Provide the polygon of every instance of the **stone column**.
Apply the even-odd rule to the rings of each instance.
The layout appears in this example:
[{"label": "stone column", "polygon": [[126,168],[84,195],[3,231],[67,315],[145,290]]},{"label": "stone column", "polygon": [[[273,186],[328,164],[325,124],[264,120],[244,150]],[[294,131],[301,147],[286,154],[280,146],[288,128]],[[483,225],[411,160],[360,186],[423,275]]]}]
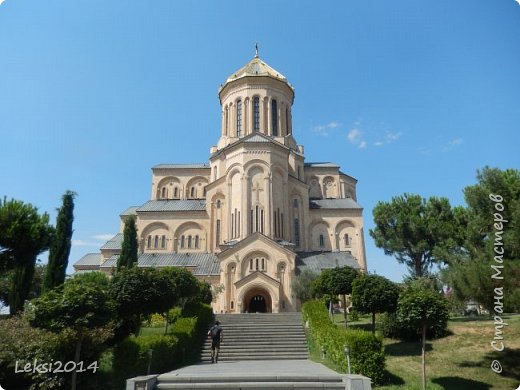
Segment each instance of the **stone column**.
[{"label": "stone column", "polygon": [[[232,183],[230,180],[228,183],[228,195],[226,204],[227,206],[227,219],[226,223],[227,229],[227,235],[226,239],[227,241],[231,240],[231,233],[232,235],[231,228],[231,223],[232,201]],[[221,226],[221,227],[221,232],[223,232],[225,227]],[[224,241],[224,237],[221,237],[222,241]],[[221,224],[223,224],[223,221],[221,221]]]},{"label": "stone column", "polygon": [[273,211],[274,213],[273,204],[273,197],[272,192],[273,194],[272,183],[272,175],[270,171],[269,173],[265,178],[267,197],[267,207],[265,207],[265,216],[264,214],[265,222],[264,220],[266,230],[265,235],[273,239],[273,233],[274,229],[273,222],[274,224],[273,217]]},{"label": "stone column", "polygon": [[250,197],[248,196],[250,192],[248,186],[249,188],[249,177],[245,173],[242,175],[241,190],[241,205],[240,228],[240,239],[245,238],[248,234],[249,225],[248,222]]},{"label": "stone column", "polygon": [[271,98],[267,98],[267,133],[268,135],[272,135],[272,116],[271,112],[272,108],[271,103]]}]

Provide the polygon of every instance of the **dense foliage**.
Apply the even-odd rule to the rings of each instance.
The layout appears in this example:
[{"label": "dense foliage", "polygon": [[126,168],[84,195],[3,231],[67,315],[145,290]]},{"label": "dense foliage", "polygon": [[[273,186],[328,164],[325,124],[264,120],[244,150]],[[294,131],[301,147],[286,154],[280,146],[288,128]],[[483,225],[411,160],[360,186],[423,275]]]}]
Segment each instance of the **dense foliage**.
[{"label": "dense foliage", "polygon": [[34,206],[15,200],[8,201],[4,197],[4,201],[0,200],[0,271],[12,270],[8,299],[11,314],[15,314],[23,309],[24,304],[29,295],[33,278],[37,256],[48,248],[52,241],[54,230],[49,224],[49,217],[47,213],[40,215]]},{"label": "dense foliage", "polygon": [[123,233],[123,240],[121,249],[121,253],[117,261],[117,268],[118,272],[122,267],[130,268],[137,264],[138,260],[138,242],[136,224],[136,217],[133,215],[129,215],[131,216],[126,217],[125,222]]},{"label": "dense foliage", "polygon": [[293,278],[292,287],[292,292],[294,297],[300,300],[301,304],[314,298],[312,287],[313,283],[317,279],[319,275],[315,272],[308,269],[304,269],[301,273]]},{"label": "dense foliage", "polygon": [[411,275],[415,277],[425,276],[430,270],[433,264],[441,264],[446,260],[438,256],[437,249],[442,248],[450,248],[458,245],[455,241],[457,228],[455,214],[447,198],[432,197],[425,199],[418,195],[403,194],[405,195],[392,198],[391,202],[379,202],[373,210],[374,220],[376,227],[370,230],[370,234],[375,241],[377,247],[384,249],[385,254],[395,256],[399,263],[403,263],[407,266]]},{"label": "dense foliage", "polygon": [[304,304],[302,308],[302,314],[305,321],[307,321],[310,328],[309,333],[313,343],[324,350],[327,358],[345,372],[347,368],[347,362],[344,348],[348,345],[350,352],[350,358],[353,373],[361,374],[371,378],[374,383],[378,384],[382,383],[384,379],[385,361],[384,348],[381,338],[363,330],[342,329],[333,324],[328,317],[327,310],[321,301],[309,301]]},{"label": "dense foliage", "polygon": [[58,212],[55,235],[49,249],[48,265],[46,271],[43,287],[44,291],[48,291],[55,287],[64,283],[70,253],[73,230],[72,226],[73,222],[74,201],[75,193],[71,191],[67,191],[62,198],[62,205]]},{"label": "dense foliage", "polygon": [[375,331],[375,314],[385,312],[394,312],[397,307],[397,302],[399,295],[399,289],[397,285],[384,277],[378,275],[364,274],[355,279],[352,284],[352,293],[353,305],[357,311],[361,313],[372,314],[372,327],[374,333]]}]

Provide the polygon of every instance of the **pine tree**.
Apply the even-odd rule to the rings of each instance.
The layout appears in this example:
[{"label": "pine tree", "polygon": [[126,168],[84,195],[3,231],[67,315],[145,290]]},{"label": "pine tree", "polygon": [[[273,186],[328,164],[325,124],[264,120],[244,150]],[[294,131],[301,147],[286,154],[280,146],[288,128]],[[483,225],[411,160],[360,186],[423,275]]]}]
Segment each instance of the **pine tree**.
[{"label": "pine tree", "polygon": [[125,221],[125,225],[123,235],[123,240],[121,253],[118,259],[117,266],[117,270],[119,270],[123,267],[130,268],[137,264],[138,254],[138,246],[136,226],[136,220],[135,216],[129,216]]},{"label": "pine tree", "polygon": [[48,264],[45,276],[43,290],[48,291],[64,283],[71,247],[71,240],[73,232],[72,226],[74,218],[73,216],[75,192],[70,191],[66,191],[62,198],[63,202],[61,207],[58,212],[56,227],[56,233],[53,241],[50,247]]}]

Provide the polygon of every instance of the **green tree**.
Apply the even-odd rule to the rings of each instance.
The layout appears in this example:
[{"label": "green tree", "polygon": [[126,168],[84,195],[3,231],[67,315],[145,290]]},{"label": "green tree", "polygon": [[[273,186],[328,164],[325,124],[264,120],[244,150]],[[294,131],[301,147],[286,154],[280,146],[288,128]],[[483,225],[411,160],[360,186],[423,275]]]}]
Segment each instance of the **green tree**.
[{"label": "green tree", "polygon": [[[103,274],[94,272],[73,277],[60,286],[31,301],[27,309],[29,319],[32,325],[58,333],[66,329],[74,332],[76,342],[74,360],[76,364],[80,361],[81,350],[83,342],[88,339],[92,331],[96,328],[104,327],[114,319],[114,305],[110,298],[108,278]],[[75,369],[72,374],[71,386],[72,390],[76,390],[77,373]]]},{"label": "green tree", "polygon": [[391,202],[378,202],[373,211],[374,220],[376,227],[370,230],[370,234],[374,239],[377,247],[384,249],[385,254],[395,256],[398,262],[406,264],[412,277],[421,277],[428,273],[434,263],[440,263],[446,260],[437,255],[436,248],[449,248],[458,246],[456,232],[458,227],[455,217],[455,212],[451,207],[448,199],[444,198],[431,197],[427,200],[418,195],[403,194],[405,195],[392,198]]},{"label": "green tree", "polygon": [[375,313],[394,312],[397,308],[397,303],[399,296],[399,289],[397,285],[384,277],[378,275],[368,274],[364,274],[354,280],[352,284],[352,296],[354,308],[361,313],[372,314],[372,332],[375,333]]},{"label": "green tree", "polygon": [[[443,278],[452,287],[457,298],[462,301],[469,299],[475,299],[489,310],[493,311],[494,301],[494,288],[504,287],[505,305],[505,311],[516,311],[520,310],[520,238],[520,171],[512,169],[504,170],[486,167],[477,173],[477,184],[464,188],[464,194],[467,206],[459,218],[459,230],[458,234],[462,240],[461,246],[455,250],[445,250],[443,254],[448,261],[449,265],[443,272]],[[497,227],[504,233],[499,236],[503,254],[494,253],[495,247]],[[490,276],[496,273],[490,266],[502,266],[500,275],[503,279],[494,278]],[[500,206],[490,198],[491,194],[495,200],[501,199]],[[497,256],[501,263],[494,261]],[[499,218],[507,222],[498,221]],[[498,211],[497,207],[504,210]]]},{"label": "green tree", "polygon": [[422,370],[422,389],[426,390],[426,363],[425,358],[426,334],[428,327],[433,325],[441,321],[447,322],[449,315],[448,303],[444,297],[439,293],[419,284],[413,284],[402,292],[398,301],[397,314],[399,321],[408,326],[421,331],[422,335],[421,342]]},{"label": "green tree", "polygon": [[302,304],[307,301],[314,299],[312,288],[313,283],[317,279],[319,275],[315,272],[308,269],[304,269],[300,274],[293,278],[292,289],[293,296],[298,299],[299,299]]},{"label": "green tree", "polygon": [[351,267],[346,266],[344,267],[337,267],[333,269],[329,269],[323,270],[319,277],[314,281],[312,291],[319,296],[327,296],[330,302],[329,305],[329,310],[332,310],[332,300],[336,297],[341,295],[343,304],[344,312],[345,327],[347,327],[347,310],[346,295],[352,294],[352,283],[359,273]]},{"label": "green tree", "polygon": [[75,193],[71,191],[66,191],[62,198],[62,205],[58,212],[56,228],[56,232],[53,241],[50,246],[47,271],[45,275],[44,283],[43,287],[44,291],[48,291],[55,287],[64,283],[71,247],[71,242],[73,231],[72,226],[74,218],[73,214],[74,208],[74,201]]},{"label": "green tree", "polygon": [[130,268],[137,264],[138,260],[138,243],[136,225],[136,217],[132,215],[125,218],[125,224],[123,234],[123,240],[122,244],[121,253],[118,259],[117,264],[117,268],[118,272],[122,267]]},{"label": "green tree", "polygon": [[23,307],[25,301],[29,295],[34,274],[36,259],[39,254],[48,249],[52,240],[54,229],[49,224],[49,217],[47,213],[40,215],[34,206],[13,199],[9,201],[5,198],[0,203],[0,248],[2,252],[0,257],[1,267],[5,270],[12,269],[11,285],[8,296],[8,300],[11,315],[19,312]]},{"label": "green tree", "polygon": [[211,304],[212,300],[213,300],[212,291],[211,285],[207,282],[205,281],[201,281],[203,282],[199,282],[199,290],[195,299],[197,302],[207,304]]},{"label": "green tree", "polygon": [[[42,292],[44,276],[45,276],[47,265],[42,263],[39,259],[35,265],[34,275],[29,293],[27,299],[32,299],[40,296]],[[0,305],[8,306],[8,298],[9,290],[11,285],[14,272],[13,270],[9,270],[0,274]]]}]

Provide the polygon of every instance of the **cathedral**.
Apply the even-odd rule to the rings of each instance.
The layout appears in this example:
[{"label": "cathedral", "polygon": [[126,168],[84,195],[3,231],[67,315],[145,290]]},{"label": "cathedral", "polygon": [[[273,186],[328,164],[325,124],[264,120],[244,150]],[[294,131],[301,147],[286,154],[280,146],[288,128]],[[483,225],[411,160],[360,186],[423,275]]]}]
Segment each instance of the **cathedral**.
[{"label": "cathedral", "polygon": [[213,288],[213,308],[216,313],[277,312],[298,311],[300,304],[292,293],[293,279],[306,269],[316,272],[338,266],[350,266],[365,272],[367,268],[364,248],[362,208],[357,202],[356,179],[341,171],[338,165],[328,162],[305,162],[304,147],[297,143],[293,133],[292,107],[295,96],[294,89],[284,76],[261,60],[257,53],[251,61],[228,77],[217,93],[221,109],[221,130],[216,146],[211,147],[208,162],[192,164],[160,164],[152,167],[152,187],[150,200],[139,206],[131,207],[122,212],[120,232],[102,246],[99,253],[87,254],[73,265],[76,273],[97,270],[111,275],[121,249],[125,217],[135,215],[139,244],[138,267],[185,267],[199,279],[209,282]]}]

